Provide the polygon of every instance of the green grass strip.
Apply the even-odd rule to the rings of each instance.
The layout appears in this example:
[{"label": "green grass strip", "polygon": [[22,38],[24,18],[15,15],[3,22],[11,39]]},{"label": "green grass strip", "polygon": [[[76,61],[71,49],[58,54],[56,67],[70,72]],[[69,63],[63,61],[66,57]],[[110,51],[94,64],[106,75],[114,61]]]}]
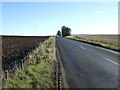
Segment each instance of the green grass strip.
[{"label": "green grass strip", "polygon": [[3,87],[4,88],[49,88],[54,87],[53,82],[54,84],[53,80],[53,76],[52,78],[54,71],[53,73],[53,69],[54,65],[52,64],[53,62],[54,61],[44,60],[45,59],[41,60],[41,62],[37,64],[38,63],[33,62],[32,64],[31,62],[31,65],[27,67],[27,68],[22,71],[18,72],[18,74],[12,79],[7,80],[4,84]]},{"label": "green grass strip", "polygon": [[44,53],[48,55],[48,57],[44,59],[45,58],[40,59],[39,62],[35,62],[37,61],[35,60],[28,66],[23,70],[18,71],[18,72],[14,77],[14,78],[9,79],[4,82],[3,87],[4,88],[52,88],[56,87],[54,85],[54,75],[55,61],[52,56],[52,58],[49,58],[50,55],[54,56],[56,54],[54,54],[55,52],[53,48],[55,48],[55,40],[53,37],[50,41],[45,44],[47,46],[44,46]]},{"label": "green grass strip", "polygon": [[120,47],[111,45],[110,44],[106,44],[99,42],[92,41],[84,39],[80,39],[73,37],[66,37],[69,39],[76,40],[89,43],[90,44],[92,44],[105,47],[110,49],[120,51]]}]

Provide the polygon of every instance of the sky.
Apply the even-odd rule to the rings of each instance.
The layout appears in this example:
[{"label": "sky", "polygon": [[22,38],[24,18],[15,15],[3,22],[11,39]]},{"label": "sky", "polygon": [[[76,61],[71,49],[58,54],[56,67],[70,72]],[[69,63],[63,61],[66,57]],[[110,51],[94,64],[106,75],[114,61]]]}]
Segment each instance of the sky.
[{"label": "sky", "polygon": [[70,28],[71,28],[72,32],[70,33],[75,34],[117,34],[118,32],[118,3],[116,2],[2,2],[2,30],[1,34],[4,35],[38,35],[42,36],[49,35],[56,35],[58,30],[61,30],[61,27],[64,25]]}]

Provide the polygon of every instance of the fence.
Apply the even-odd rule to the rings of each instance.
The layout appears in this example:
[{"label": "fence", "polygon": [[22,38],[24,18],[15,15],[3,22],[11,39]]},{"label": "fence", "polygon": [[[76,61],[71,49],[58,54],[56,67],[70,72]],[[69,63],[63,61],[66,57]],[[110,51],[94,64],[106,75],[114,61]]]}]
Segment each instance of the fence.
[{"label": "fence", "polygon": [[19,70],[23,70],[23,69],[27,67],[25,66],[28,66],[31,62],[35,61],[38,62],[41,58],[45,58],[43,49],[44,45],[46,42],[45,40],[43,43],[39,43],[39,46],[34,49],[34,50],[29,53],[28,53],[26,57],[20,61],[17,61],[17,60],[13,63],[11,63],[8,67],[10,68],[6,69],[8,70],[2,71],[1,78],[3,82],[8,79],[11,78],[15,77],[13,76],[17,74]]}]

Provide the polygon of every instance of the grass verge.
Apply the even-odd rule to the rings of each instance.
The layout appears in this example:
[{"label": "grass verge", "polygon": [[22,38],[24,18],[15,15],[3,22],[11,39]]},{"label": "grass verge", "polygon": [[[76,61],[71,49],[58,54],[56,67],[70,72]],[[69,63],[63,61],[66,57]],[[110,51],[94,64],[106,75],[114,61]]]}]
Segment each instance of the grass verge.
[{"label": "grass verge", "polygon": [[94,45],[106,48],[111,49],[117,51],[119,51],[120,53],[120,47],[119,46],[115,46],[108,44],[107,44],[97,41],[85,39],[81,38],[83,39],[79,38],[77,38],[73,36],[69,37],[71,36],[67,37],[66,38],[74,40],[83,42]]},{"label": "grass verge", "polygon": [[32,61],[29,66],[28,66],[23,70],[18,71],[17,75],[14,76],[14,78],[9,79],[4,82],[3,84],[3,88],[52,88],[56,87],[54,85],[54,72],[56,59],[55,58],[55,38],[53,37],[49,38],[42,46],[42,48],[37,49],[37,52],[34,58],[34,60],[32,60]]}]

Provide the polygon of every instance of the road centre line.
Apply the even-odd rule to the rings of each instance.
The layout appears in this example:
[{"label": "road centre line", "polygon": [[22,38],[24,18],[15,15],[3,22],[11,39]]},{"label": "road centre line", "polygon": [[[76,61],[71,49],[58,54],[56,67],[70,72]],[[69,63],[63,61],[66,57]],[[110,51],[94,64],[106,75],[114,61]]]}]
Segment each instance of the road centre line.
[{"label": "road centre line", "polygon": [[82,49],[86,49],[84,47],[80,46]]},{"label": "road centre line", "polygon": [[[91,46],[97,48],[103,49],[111,52],[119,55],[120,53],[118,52],[113,51],[108,49],[105,49],[100,47],[96,47],[91,45],[85,44],[86,45]],[[106,60],[118,66],[120,66],[119,64],[109,59],[104,57]],[[81,46],[79,46],[83,49],[87,49],[85,48]]]},{"label": "road centre line", "polygon": [[106,60],[116,65],[120,66],[118,63],[114,62],[107,58],[105,58]]},{"label": "road centre line", "polygon": [[[111,52],[115,54],[120,54],[119,52],[108,49],[101,47],[88,44],[84,43],[81,44],[85,45],[96,48],[105,50]],[[81,43],[81,42],[80,41],[80,43]]]}]

